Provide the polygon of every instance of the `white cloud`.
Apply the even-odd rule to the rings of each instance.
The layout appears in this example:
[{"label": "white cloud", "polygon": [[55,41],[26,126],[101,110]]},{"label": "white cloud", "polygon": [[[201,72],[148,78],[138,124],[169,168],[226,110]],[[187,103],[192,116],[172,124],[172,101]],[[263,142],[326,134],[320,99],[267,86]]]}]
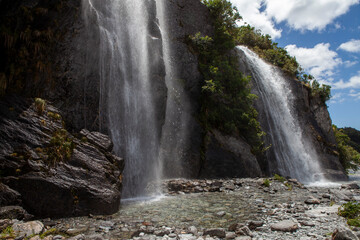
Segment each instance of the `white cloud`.
[{"label": "white cloud", "polygon": [[266,3],[266,10],[267,15],[274,18],[278,23],[285,21],[291,27],[298,30],[323,30],[327,25],[332,23],[336,18],[346,13],[352,5],[358,4],[360,0],[316,0],[318,1],[310,0],[287,0],[285,5],[283,0],[264,0]]},{"label": "white cloud", "polygon": [[[231,0],[232,4],[237,7],[245,22],[246,22],[258,29],[262,30],[263,33],[271,35],[273,39],[281,37],[282,30],[276,28],[274,23],[286,22],[291,28],[302,31],[309,30],[323,30],[328,25],[334,22],[336,18],[346,13],[350,7],[360,2],[360,0],[291,0],[287,0],[285,4],[283,0]],[[334,23],[336,28],[340,27],[339,23]]]},{"label": "white cloud", "polygon": [[353,66],[357,64],[359,62],[357,61],[350,61],[348,60],[344,62],[345,67],[347,67],[348,68]]},{"label": "white cloud", "polygon": [[343,43],[339,46],[338,50],[339,49],[350,52],[356,53],[360,53],[360,40],[352,39],[351,40],[345,43]]},{"label": "white cloud", "polygon": [[280,29],[276,29],[272,20],[270,16],[266,15],[266,13],[265,12],[261,12],[260,9],[264,1],[262,0],[254,0],[250,1],[246,0],[231,0],[234,6],[238,8],[239,12],[243,18],[243,19],[242,23],[246,22],[257,29],[259,29],[265,34],[269,34],[273,39],[280,38],[282,30]]},{"label": "white cloud", "polygon": [[341,103],[345,101],[345,98],[343,97],[343,93],[335,93],[331,98],[330,103],[334,104],[335,103]]},{"label": "white cloud", "polygon": [[[342,80],[339,81],[333,84],[333,88],[336,89],[347,89],[345,88],[359,89],[360,87],[360,71],[359,71],[356,76],[351,77],[349,80],[350,81],[345,82]],[[350,91],[350,94],[354,94],[354,91]]]},{"label": "white cloud", "polygon": [[356,92],[355,90],[350,90],[349,96],[355,98],[356,100],[360,100],[360,92]]},{"label": "white cloud", "polygon": [[329,49],[331,45],[328,43],[320,43],[312,48],[308,48],[298,47],[295,45],[289,45],[284,48],[289,52],[290,55],[295,56],[300,65],[312,75],[320,80],[332,80],[328,78],[335,74],[334,73],[337,67],[342,64],[341,58],[339,58],[337,53]]}]

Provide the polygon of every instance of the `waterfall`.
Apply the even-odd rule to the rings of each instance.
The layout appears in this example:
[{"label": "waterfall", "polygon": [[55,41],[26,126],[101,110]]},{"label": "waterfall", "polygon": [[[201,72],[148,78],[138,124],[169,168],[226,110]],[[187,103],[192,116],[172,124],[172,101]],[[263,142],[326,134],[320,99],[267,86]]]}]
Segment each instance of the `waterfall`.
[{"label": "waterfall", "polygon": [[183,177],[187,175],[183,167],[184,159],[187,158],[187,150],[190,143],[189,139],[190,135],[188,126],[190,119],[189,112],[190,114],[191,103],[186,93],[186,92],[183,80],[179,78],[176,67],[177,62],[174,58],[171,47],[168,31],[168,23],[169,21],[166,9],[166,0],[157,0],[157,14],[159,19],[163,43],[163,55],[166,72],[166,84],[168,91],[165,123],[162,130],[161,146],[160,151],[160,161],[165,169],[164,173],[165,177]]},{"label": "waterfall", "polygon": [[290,176],[296,178],[304,183],[308,183],[320,180],[321,172],[318,159],[317,154],[311,146],[311,140],[305,138],[302,132],[297,118],[294,113],[294,97],[289,84],[281,71],[275,67],[267,63],[256,54],[244,46],[236,47],[246,55],[246,61],[257,89],[259,93],[259,97],[264,105],[268,134],[272,146],[270,151],[275,155],[276,164],[269,166],[271,172],[277,172],[284,176]]},{"label": "waterfall", "polygon": [[165,105],[161,103],[162,99],[166,99],[166,86],[162,85],[161,81],[164,70],[162,55],[162,44],[161,35],[156,22],[156,10],[155,1],[143,0],[83,0],[83,10],[87,31],[98,32],[98,45],[87,51],[98,51],[98,73],[100,80],[100,88],[99,117],[101,130],[108,129],[114,144],[114,150],[117,155],[125,158],[125,164],[123,188],[123,198],[147,195],[145,189],[148,183],[158,180],[161,176],[161,164],[159,160],[159,148],[161,136],[161,128],[163,121],[161,112]]}]

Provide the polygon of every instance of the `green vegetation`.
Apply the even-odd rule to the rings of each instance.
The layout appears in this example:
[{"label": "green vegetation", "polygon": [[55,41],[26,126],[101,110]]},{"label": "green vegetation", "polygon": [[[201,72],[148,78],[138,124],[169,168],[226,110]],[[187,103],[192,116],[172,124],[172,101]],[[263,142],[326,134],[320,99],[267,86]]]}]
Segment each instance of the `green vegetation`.
[{"label": "green vegetation", "polygon": [[355,201],[354,201],[343,204],[338,211],[338,215],[343,217],[347,219],[347,224],[351,226],[358,227],[360,227],[360,203]]},{"label": "green vegetation", "polygon": [[349,145],[350,139],[344,132],[342,129],[338,129],[335,125],[333,125],[333,129],[335,134],[336,140],[338,146],[339,156],[340,161],[345,170],[347,171],[351,169],[355,171],[359,169],[360,159],[360,153],[355,150],[354,148]]},{"label": "green vegetation", "polygon": [[3,4],[11,9],[4,13],[0,14],[0,92],[0,96],[8,92],[22,92],[26,89],[26,93],[29,94],[29,86],[35,86],[36,90],[31,88],[30,93],[38,95],[44,83],[51,84],[53,80],[51,58],[52,50],[58,40],[60,40],[64,33],[62,31],[57,19],[60,13],[70,8],[70,4],[67,4],[68,0],[57,0],[55,1],[41,1],[34,7],[29,7],[21,3],[20,7],[16,5],[12,6],[13,3]]},{"label": "green vegetation", "polygon": [[352,147],[358,152],[360,152],[360,131],[357,130],[353,128],[347,127],[343,128],[340,130],[347,135],[350,139],[349,143],[348,144]]},{"label": "green vegetation", "polygon": [[242,137],[252,146],[253,153],[261,153],[264,149],[262,137],[265,133],[261,131],[259,122],[257,120],[257,112],[252,105],[256,95],[251,94],[249,84],[250,78],[243,75],[239,70],[237,57],[230,54],[236,43],[232,33],[237,30],[236,21],[241,17],[233,6],[228,1],[212,0],[205,0],[204,3],[210,10],[211,15],[214,20],[215,33],[213,39],[207,36],[203,36],[199,33],[194,36],[190,36],[189,46],[199,57],[199,68],[205,79],[202,88],[201,114],[200,119],[207,129],[215,128],[227,134]]},{"label": "green vegetation", "polygon": [[12,227],[13,226],[9,226],[3,230],[0,235],[1,239],[8,239],[15,238],[15,233]]},{"label": "green vegetation", "polygon": [[40,98],[35,98],[35,101],[34,102],[36,110],[39,115],[42,115],[45,109],[46,105],[46,104],[45,100],[44,100]]},{"label": "green vegetation", "polygon": [[271,180],[270,182],[270,180],[266,178],[266,179],[263,180],[263,185],[266,187],[270,187]]},{"label": "green vegetation", "polygon": [[49,145],[46,149],[45,151],[48,156],[48,163],[53,166],[54,166],[59,162],[69,160],[75,147],[73,140],[65,129],[60,129],[56,131],[55,131],[50,141]]},{"label": "green vegetation", "polygon": [[275,174],[273,178],[277,181],[283,182],[287,181],[285,177],[284,179],[284,177],[277,174]]},{"label": "green vegetation", "polygon": [[48,117],[50,118],[54,121],[61,120],[61,118],[62,118],[60,114],[49,111],[47,114]]},{"label": "green vegetation", "polygon": [[233,7],[231,3],[226,0],[203,0],[203,3],[209,8],[215,23],[215,36],[217,36],[220,31],[222,37],[217,37],[217,41],[214,41],[214,44],[223,44],[225,49],[231,48],[237,45],[243,45],[247,46],[257,53],[261,57],[272,64],[281,68],[284,72],[300,81],[305,85],[311,89],[311,95],[314,97],[318,96],[321,100],[325,102],[330,99],[330,86],[326,85],[320,85],[311,75],[305,74],[295,57],[290,56],[286,50],[278,46],[278,43],[273,42],[270,35],[263,35],[260,30],[257,30],[249,25],[241,26],[237,26],[236,22],[242,18],[235,7]]}]

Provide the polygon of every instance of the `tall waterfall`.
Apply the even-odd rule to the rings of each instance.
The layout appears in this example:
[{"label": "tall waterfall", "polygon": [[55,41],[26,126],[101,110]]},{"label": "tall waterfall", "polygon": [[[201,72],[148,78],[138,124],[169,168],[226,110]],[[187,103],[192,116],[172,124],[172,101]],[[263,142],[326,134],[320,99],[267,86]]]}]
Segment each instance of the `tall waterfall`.
[{"label": "tall waterfall", "polygon": [[125,158],[123,193],[123,198],[145,195],[146,184],[161,177],[161,164],[159,160],[159,148],[161,136],[162,114],[157,112],[164,108],[158,98],[166,98],[166,87],[161,84],[161,75],[165,75],[162,57],[162,44],[161,35],[156,22],[156,2],[151,0],[83,0],[83,11],[88,31],[98,31],[99,45],[87,50],[98,51],[99,59],[100,97],[99,112],[100,120],[100,128],[107,127],[114,143],[114,151],[120,156]]},{"label": "tall waterfall", "polygon": [[271,139],[272,147],[271,151],[274,153],[277,165],[269,166],[271,172],[278,172],[284,176],[290,176],[296,178],[301,181],[306,183],[317,181],[321,172],[318,159],[317,154],[312,148],[308,139],[303,136],[297,117],[293,114],[294,102],[294,97],[288,82],[283,76],[283,73],[273,66],[267,63],[246,47],[238,45],[238,49],[244,52],[247,64],[250,69],[253,78],[256,83],[260,96],[264,105],[267,123],[268,135]]}]

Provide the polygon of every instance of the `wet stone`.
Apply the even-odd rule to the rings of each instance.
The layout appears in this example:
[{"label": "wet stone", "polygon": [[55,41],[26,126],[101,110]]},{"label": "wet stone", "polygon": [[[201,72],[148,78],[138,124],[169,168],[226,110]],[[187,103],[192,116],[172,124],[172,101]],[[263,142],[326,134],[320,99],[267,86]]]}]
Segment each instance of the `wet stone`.
[{"label": "wet stone", "polygon": [[294,222],[289,220],[285,220],[271,225],[271,230],[274,231],[291,232],[293,232],[297,230],[298,228],[298,224]]}]

